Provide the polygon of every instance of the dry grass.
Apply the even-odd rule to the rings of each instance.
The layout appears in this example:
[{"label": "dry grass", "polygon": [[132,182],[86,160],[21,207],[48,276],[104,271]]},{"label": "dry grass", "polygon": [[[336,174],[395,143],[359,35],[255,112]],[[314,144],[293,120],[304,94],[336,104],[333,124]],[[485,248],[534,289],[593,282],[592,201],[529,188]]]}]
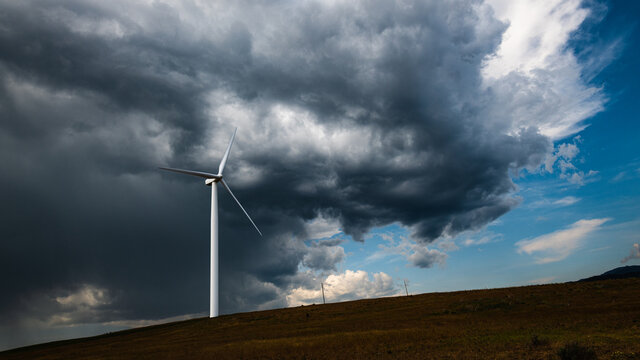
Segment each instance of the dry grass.
[{"label": "dry grass", "polygon": [[160,358],[219,359],[383,359],[557,359],[575,344],[595,353],[599,359],[640,359],[640,278],[582,283],[570,283],[499,289],[427,294],[405,297],[375,299],[228,315],[213,319],[204,318],[124,331],[96,337],[43,344],[0,353],[2,359],[156,359]]}]

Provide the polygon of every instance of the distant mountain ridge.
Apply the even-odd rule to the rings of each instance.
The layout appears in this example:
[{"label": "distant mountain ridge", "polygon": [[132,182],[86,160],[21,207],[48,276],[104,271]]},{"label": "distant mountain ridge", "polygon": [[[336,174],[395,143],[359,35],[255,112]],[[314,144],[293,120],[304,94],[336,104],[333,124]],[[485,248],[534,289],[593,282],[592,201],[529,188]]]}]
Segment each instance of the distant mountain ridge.
[{"label": "distant mountain ridge", "polygon": [[640,277],[640,265],[632,265],[630,266],[625,266],[616,268],[599,275],[579,280],[580,282],[587,281],[592,281],[612,279],[620,279],[629,278]]}]

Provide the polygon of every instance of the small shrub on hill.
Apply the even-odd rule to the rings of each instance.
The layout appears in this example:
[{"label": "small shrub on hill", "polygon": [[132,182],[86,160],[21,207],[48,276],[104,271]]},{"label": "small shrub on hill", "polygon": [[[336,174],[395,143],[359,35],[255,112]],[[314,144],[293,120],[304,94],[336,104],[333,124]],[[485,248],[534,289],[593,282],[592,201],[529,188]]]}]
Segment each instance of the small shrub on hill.
[{"label": "small shrub on hill", "polygon": [[540,338],[538,335],[534,334],[531,338],[530,343],[530,347],[533,348],[544,347],[549,345],[549,340],[544,338]]},{"label": "small shrub on hill", "polygon": [[572,342],[567,344],[558,351],[558,355],[561,360],[597,360],[596,352],[592,349],[581,345],[575,342]]}]

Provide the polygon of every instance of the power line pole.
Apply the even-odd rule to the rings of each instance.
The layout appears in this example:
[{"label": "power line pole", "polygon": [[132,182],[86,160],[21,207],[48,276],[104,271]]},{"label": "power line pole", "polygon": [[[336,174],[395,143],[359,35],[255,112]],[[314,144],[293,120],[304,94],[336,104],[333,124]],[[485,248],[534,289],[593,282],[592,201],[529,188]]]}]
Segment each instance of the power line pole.
[{"label": "power line pole", "polygon": [[324,287],[323,282],[321,282],[322,294],[323,300],[323,304],[326,304],[325,300]]},{"label": "power line pole", "polygon": [[403,280],[406,294],[406,296],[408,296],[408,292],[406,280]]}]

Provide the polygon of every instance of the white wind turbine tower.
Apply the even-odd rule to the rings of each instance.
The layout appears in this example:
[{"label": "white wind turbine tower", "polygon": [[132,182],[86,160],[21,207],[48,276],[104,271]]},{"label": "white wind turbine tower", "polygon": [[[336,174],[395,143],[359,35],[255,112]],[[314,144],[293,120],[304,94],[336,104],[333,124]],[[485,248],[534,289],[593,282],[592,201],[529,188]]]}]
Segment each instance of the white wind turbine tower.
[{"label": "white wind turbine tower", "polygon": [[236,127],[231,138],[225,153],[219,165],[218,173],[214,174],[196,171],[162,167],[159,169],[200,177],[206,179],[205,184],[211,187],[211,250],[210,269],[211,273],[210,278],[210,318],[217,317],[219,313],[218,298],[218,217],[217,184],[221,183],[237,203],[261,236],[263,235],[233,193],[223,178],[223,172],[237,129]]}]

